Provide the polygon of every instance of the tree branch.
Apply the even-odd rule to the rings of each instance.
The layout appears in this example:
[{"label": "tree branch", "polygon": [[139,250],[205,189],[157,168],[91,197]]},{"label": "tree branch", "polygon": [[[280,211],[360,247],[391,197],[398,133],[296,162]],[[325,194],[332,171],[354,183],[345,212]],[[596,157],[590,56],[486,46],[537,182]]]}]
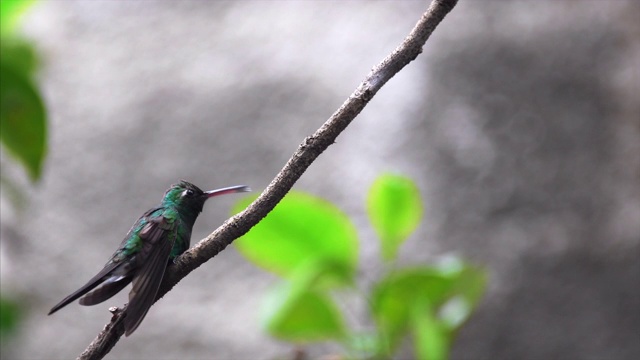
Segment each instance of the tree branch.
[{"label": "tree branch", "polygon": [[[245,234],[271,211],[287,193],[317,157],[333,143],[337,137],[354,119],[384,84],[422,52],[422,47],[436,27],[456,4],[458,0],[434,0],[401,45],[397,48],[379,64],[372,69],[365,79],[336,112],[313,134],[305,139],[282,169],[258,198],[243,211],[229,219],[212,233],[177,258],[174,264],[168,267],[157,296],[156,301],[161,298],[175,286],[178,282],[192,271],[222,251],[237,238]],[[123,309],[111,308],[113,315],[111,320],[78,358],[82,360],[93,360],[102,359],[113,347],[124,333],[123,316]]]}]

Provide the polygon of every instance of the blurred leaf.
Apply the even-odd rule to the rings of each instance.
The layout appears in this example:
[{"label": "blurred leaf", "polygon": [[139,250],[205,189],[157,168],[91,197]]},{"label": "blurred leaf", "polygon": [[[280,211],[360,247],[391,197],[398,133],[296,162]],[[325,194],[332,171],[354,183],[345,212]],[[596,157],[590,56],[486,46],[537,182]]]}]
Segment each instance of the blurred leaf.
[{"label": "blurred leaf", "polygon": [[448,355],[451,342],[452,333],[444,326],[431,314],[434,314],[426,303],[421,306],[416,306],[413,308],[414,312],[412,319],[414,343],[416,358],[422,360],[444,360],[448,359]]},{"label": "blurred leaf", "polygon": [[[468,265],[462,264],[458,267],[435,268],[425,267],[401,270],[391,274],[382,280],[373,290],[371,304],[371,311],[381,333],[387,339],[391,351],[393,351],[412,326],[419,326],[414,323],[415,306],[428,306],[434,313],[429,315],[451,330],[454,330],[468,318],[482,295],[486,281],[484,272]],[[422,327],[427,325],[418,324]]]},{"label": "blurred leaf", "polygon": [[382,254],[384,259],[391,260],[397,256],[398,248],[417,227],[423,214],[423,209],[418,188],[411,179],[396,175],[387,174],[378,177],[370,189],[367,201],[368,213],[373,226],[382,242]]},{"label": "blurred leaf", "polygon": [[463,324],[469,317],[482,297],[487,284],[487,275],[485,271],[477,267],[464,263],[460,258],[453,256],[448,256],[443,258],[436,267],[443,275],[446,274],[453,280],[453,286],[451,296],[446,303],[441,306],[439,318],[452,330],[457,328]]},{"label": "blurred leaf", "polygon": [[21,16],[31,5],[35,3],[35,0],[2,0],[0,3],[0,33],[3,37],[13,32],[19,22]]},{"label": "blurred leaf", "polygon": [[476,306],[484,294],[488,280],[486,271],[478,267],[468,266],[461,272],[457,286],[460,293],[471,305]]},{"label": "blurred leaf", "polygon": [[22,39],[14,37],[5,37],[0,44],[0,61],[17,73],[23,74],[29,78],[31,77],[37,68],[38,62],[37,52],[32,44]]},{"label": "blurred leaf", "polygon": [[0,62],[0,139],[8,151],[25,166],[31,179],[34,181],[40,178],[43,163],[46,151],[46,130],[45,109],[39,94],[26,75],[17,71],[3,62]]},{"label": "blurred leaf", "polygon": [[23,212],[26,208],[27,200],[27,196],[20,186],[11,179],[7,177],[0,171],[0,192],[2,195],[6,195],[6,197],[9,201],[15,210],[19,212]]},{"label": "blurred leaf", "polygon": [[463,324],[470,315],[472,311],[472,308],[470,303],[461,297],[454,297],[454,298],[445,303],[441,308],[439,313],[439,317],[446,326],[450,329],[455,329]]},{"label": "blurred leaf", "polygon": [[411,323],[412,309],[415,304],[423,304],[426,300],[430,304],[437,306],[445,301],[453,287],[454,282],[450,277],[440,274],[437,270],[429,268],[416,268],[399,271],[386,277],[374,288],[371,301],[372,314],[381,332],[388,342],[391,352],[395,349],[401,339],[408,331]]},{"label": "blurred leaf", "polygon": [[468,265],[459,272],[455,279],[454,290],[456,296],[451,299],[445,304],[441,310],[441,319],[452,329],[456,329],[464,323],[469,318],[473,311],[477,306],[483,295],[486,288],[487,280],[487,275],[485,271],[479,268]]},{"label": "blurred leaf", "polygon": [[303,289],[292,284],[284,284],[272,292],[267,298],[265,309],[266,313],[263,321],[269,333],[273,336],[283,340],[300,343],[305,342],[311,342],[343,338],[345,334],[344,322],[338,308],[328,295],[319,291]]},{"label": "blurred leaf", "polygon": [[[345,214],[333,205],[319,198],[299,192],[290,192],[276,207],[272,212],[248,233],[234,242],[239,251],[248,259],[259,266],[282,276],[290,278],[295,269],[308,263],[320,260],[341,264],[351,271],[356,268],[358,252],[358,242],[355,228]],[[245,208],[256,197],[249,197],[240,201],[232,210],[236,213]]]},{"label": "blurred leaf", "polygon": [[19,303],[13,301],[0,296],[0,335],[4,336],[5,335],[10,334],[16,331],[21,317],[21,311]]},{"label": "blurred leaf", "polygon": [[380,341],[380,337],[375,333],[363,333],[359,334],[353,334],[349,339],[349,348],[354,354],[354,356],[348,358],[365,359],[373,359],[376,353],[381,353],[380,349],[381,347]]},{"label": "blurred leaf", "polygon": [[310,289],[325,290],[333,288],[353,285],[355,273],[352,267],[343,262],[338,262],[327,259],[320,259],[307,262],[296,268],[290,275],[291,281],[302,289]]}]

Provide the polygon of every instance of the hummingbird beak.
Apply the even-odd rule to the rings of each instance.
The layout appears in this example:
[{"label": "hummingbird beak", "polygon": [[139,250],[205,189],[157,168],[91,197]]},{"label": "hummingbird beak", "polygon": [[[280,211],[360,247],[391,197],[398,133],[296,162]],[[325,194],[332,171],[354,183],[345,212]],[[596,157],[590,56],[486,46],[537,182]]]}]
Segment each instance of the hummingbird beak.
[{"label": "hummingbird beak", "polygon": [[218,189],[204,192],[205,196],[209,198],[221,195],[235,193],[246,192],[250,192],[251,190],[248,186],[240,185],[236,186],[234,186],[223,188]]}]

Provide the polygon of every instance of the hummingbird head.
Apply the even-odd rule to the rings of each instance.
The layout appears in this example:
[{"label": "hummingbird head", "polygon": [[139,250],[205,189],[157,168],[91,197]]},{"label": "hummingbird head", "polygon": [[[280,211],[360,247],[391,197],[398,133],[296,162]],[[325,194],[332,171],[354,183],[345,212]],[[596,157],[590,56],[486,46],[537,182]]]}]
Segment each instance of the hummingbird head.
[{"label": "hummingbird head", "polygon": [[224,188],[208,191],[203,191],[195,185],[183,180],[171,186],[165,193],[163,200],[163,205],[175,206],[178,210],[191,212],[197,216],[202,210],[206,200],[212,197],[225,194],[251,191],[249,187],[241,185]]}]

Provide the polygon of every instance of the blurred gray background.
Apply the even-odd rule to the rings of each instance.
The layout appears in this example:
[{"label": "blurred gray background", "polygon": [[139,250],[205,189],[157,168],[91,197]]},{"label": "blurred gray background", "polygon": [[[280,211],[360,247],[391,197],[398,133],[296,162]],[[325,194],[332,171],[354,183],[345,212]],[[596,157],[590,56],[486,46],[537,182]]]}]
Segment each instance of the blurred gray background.
[{"label": "blurred gray background", "polygon": [[[364,202],[368,188],[379,173],[390,171],[407,175],[418,181],[426,209],[424,223],[400,251],[403,264],[424,263],[453,252],[488,267],[491,285],[477,313],[459,335],[452,355],[454,359],[640,359],[640,80],[640,7],[636,1],[462,1],[436,30],[421,56],[387,84],[355,121],[311,167],[294,188],[328,198],[351,216],[360,230],[362,274],[371,279],[380,271],[377,241],[365,215]],[[2,344],[3,357],[19,359],[68,359],[78,355],[110,319],[106,308],[126,303],[126,291],[102,305],[91,307],[72,305],[47,318],[49,308],[98,272],[139,214],[159,202],[165,189],[178,179],[187,179],[206,189],[242,183],[261,191],[270,181],[300,143],[335,111],[376,63],[398,46],[426,8],[427,1],[395,2],[42,1],[27,15],[23,32],[36,43],[44,60],[40,80],[49,112],[50,144],[43,181],[34,188],[28,187],[28,205],[22,212],[13,209],[2,190],[1,291],[20,299],[29,311],[18,336]],[[133,337],[121,339],[108,359],[269,359],[291,355],[292,347],[267,337],[258,327],[261,297],[278,279],[253,267],[231,247],[187,277],[153,308]],[[208,203],[195,228],[192,242],[198,241],[223,221],[237,196],[227,196]],[[25,177],[2,153],[2,172],[15,178]],[[334,353],[336,347],[330,344],[310,347],[313,357]],[[356,310],[350,321],[365,327],[368,321]]]}]

